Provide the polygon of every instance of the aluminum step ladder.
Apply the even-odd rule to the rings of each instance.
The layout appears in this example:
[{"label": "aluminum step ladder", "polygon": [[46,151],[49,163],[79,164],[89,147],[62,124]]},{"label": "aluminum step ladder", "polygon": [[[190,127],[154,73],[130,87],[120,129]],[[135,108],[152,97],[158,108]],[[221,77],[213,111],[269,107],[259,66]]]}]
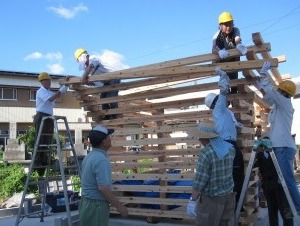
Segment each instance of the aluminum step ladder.
[{"label": "aluminum step ladder", "polygon": [[235,214],[236,220],[236,224],[234,225],[238,226],[242,207],[247,189],[248,189],[249,183],[250,178],[256,158],[256,154],[260,152],[267,151],[269,152],[274,165],[277,172],[278,177],[282,186],[288,202],[293,215],[296,222],[299,222],[300,218],[296,210],[295,206],[291,197],[281,170],[277,160],[274,152],[272,148],[264,147],[260,146],[258,147],[253,147],[250,158],[248,166],[246,171],[245,178],[244,180],[242,189],[238,203]]},{"label": "aluminum step ladder", "polygon": [[[59,168],[58,173],[55,177],[60,179],[62,183],[63,197],[67,218],[67,225],[70,226],[77,224],[79,221],[78,216],[71,216],[71,205],[79,205],[79,200],[71,200],[68,195],[68,187],[80,186],[80,166],[76,155],[74,146],[67,120],[65,116],[44,116],[42,119],[38,134],[35,143],[33,154],[28,173],[16,221],[14,226],[18,226],[21,221],[26,217],[40,217],[40,222],[44,222],[44,218],[47,210],[50,207],[46,203],[46,198],[49,182],[51,178],[49,174],[53,167]],[[52,120],[54,127],[54,133],[49,134],[43,133],[43,129],[46,125],[44,120]],[[39,187],[40,195],[34,198],[28,198],[26,197],[29,193],[31,186]],[[34,212],[30,202],[41,200],[41,208]],[[79,176],[79,182],[74,183],[66,180],[68,175]],[[42,154],[46,157],[47,161],[42,164],[36,161],[38,156]],[[41,144],[41,140],[47,136],[51,138],[52,142],[49,144]],[[64,130],[58,131],[58,121],[63,120]],[[72,156],[73,160],[71,164],[67,161],[66,154]],[[44,172],[43,176],[36,176],[38,172]],[[54,157],[56,160],[56,165],[51,161]],[[61,142],[61,137],[65,138],[66,142]],[[38,177],[38,182],[33,180]]]}]

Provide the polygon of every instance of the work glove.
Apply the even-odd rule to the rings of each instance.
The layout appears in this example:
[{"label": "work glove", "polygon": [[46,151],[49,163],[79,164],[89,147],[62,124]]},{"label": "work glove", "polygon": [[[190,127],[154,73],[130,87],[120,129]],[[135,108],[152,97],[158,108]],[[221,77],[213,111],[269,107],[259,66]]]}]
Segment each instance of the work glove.
[{"label": "work glove", "polygon": [[221,70],[221,67],[217,66],[215,69],[215,71],[220,77],[225,76],[227,75],[225,71]]},{"label": "work glove", "polygon": [[196,217],[196,205],[197,205],[196,201],[190,200],[189,201],[187,207],[187,215],[194,218]]},{"label": "work glove", "polygon": [[247,52],[247,47],[242,44],[238,44],[236,47],[236,49],[242,54],[240,55],[245,55]]},{"label": "work glove", "polygon": [[256,82],[259,90],[263,88],[262,79],[261,77],[257,77]]},{"label": "work glove", "polygon": [[236,122],[235,125],[238,129],[242,129],[244,127],[243,124],[239,123],[241,122]]},{"label": "work glove", "polygon": [[265,61],[261,70],[260,69],[260,74],[266,74],[267,72],[271,67],[271,62],[267,61],[266,62]]},{"label": "work glove", "polygon": [[229,52],[225,49],[221,49],[223,50],[219,50],[218,53],[219,57],[222,59],[224,59],[228,57],[229,56]]},{"label": "work glove", "polygon": [[63,94],[67,92],[68,88],[68,87],[64,85],[59,88],[59,92]]}]

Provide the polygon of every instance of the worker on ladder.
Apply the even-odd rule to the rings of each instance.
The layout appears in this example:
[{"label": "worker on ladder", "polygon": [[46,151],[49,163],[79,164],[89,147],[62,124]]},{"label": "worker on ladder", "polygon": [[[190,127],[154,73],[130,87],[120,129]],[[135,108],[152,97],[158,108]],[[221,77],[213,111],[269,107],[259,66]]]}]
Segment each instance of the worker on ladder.
[{"label": "worker on ladder", "polygon": [[294,110],[291,99],[296,93],[296,86],[294,82],[287,80],[281,82],[276,89],[269,79],[268,71],[271,67],[271,63],[266,61],[260,71],[260,75],[258,78],[258,85],[263,95],[264,101],[269,104],[272,108],[269,114],[270,132],[270,138],[274,152],[284,178],[298,214],[300,213],[300,196],[295,176],[294,175],[294,169],[293,165],[296,152],[296,147],[295,142],[291,134],[291,130],[293,119]]},{"label": "worker on ladder", "polygon": [[282,184],[279,183],[279,178],[275,167],[269,152],[268,149],[272,149],[272,144],[269,138],[269,134],[267,132],[261,136],[261,139],[254,141],[256,142],[255,146],[262,149],[259,153],[257,150],[256,161],[254,166],[259,168],[261,184],[262,189],[267,201],[268,214],[269,220],[269,224],[273,226],[279,226],[278,211],[279,211],[283,220],[283,226],[293,226],[294,224],[292,216],[286,216],[289,209],[289,204],[283,189]]},{"label": "worker on ladder", "polygon": [[[53,116],[53,109],[55,105],[55,100],[59,98],[63,94],[67,92],[68,88],[67,86],[61,86],[57,92],[50,91],[51,83],[51,78],[47,72],[43,72],[38,75],[38,81],[41,83],[41,87],[37,90],[36,97],[36,115],[34,116],[35,136],[35,141],[38,134],[42,119],[45,116]],[[34,160],[36,164],[44,165],[48,165],[47,152],[38,152],[35,160]],[[50,119],[45,119],[42,134],[52,134],[54,129],[53,121]],[[45,136],[41,135],[40,144],[51,144],[52,138],[51,136]],[[43,176],[46,168],[37,169],[40,176]],[[48,147],[43,147],[46,148]]]}]

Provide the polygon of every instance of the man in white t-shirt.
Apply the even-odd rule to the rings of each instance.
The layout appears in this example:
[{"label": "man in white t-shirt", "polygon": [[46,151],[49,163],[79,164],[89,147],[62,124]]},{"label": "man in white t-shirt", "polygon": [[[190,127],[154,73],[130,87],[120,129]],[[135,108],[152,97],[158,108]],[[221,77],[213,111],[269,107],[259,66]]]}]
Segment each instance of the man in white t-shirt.
[{"label": "man in white t-shirt", "polygon": [[[51,78],[47,72],[43,72],[38,75],[38,81],[41,83],[41,87],[37,90],[36,97],[36,114],[34,117],[35,133],[36,139],[38,134],[42,120],[43,116],[53,116],[53,109],[55,105],[55,100],[61,96],[61,94],[66,93],[69,88],[65,86],[61,86],[57,92],[50,91],[51,83]],[[49,165],[49,160],[46,152],[38,152],[35,160],[37,164],[45,165]],[[53,122],[51,119],[45,119],[42,133],[45,134],[53,133],[54,129]],[[51,144],[52,136],[41,136],[40,140],[40,144]],[[39,170],[39,174],[43,176],[44,170]],[[47,149],[47,147],[44,148]]]}]

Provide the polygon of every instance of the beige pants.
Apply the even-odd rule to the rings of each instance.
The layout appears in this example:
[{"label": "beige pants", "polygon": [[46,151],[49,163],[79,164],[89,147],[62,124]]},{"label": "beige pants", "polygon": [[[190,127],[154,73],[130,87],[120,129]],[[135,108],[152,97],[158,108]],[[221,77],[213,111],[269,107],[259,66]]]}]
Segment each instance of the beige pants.
[{"label": "beige pants", "polygon": [[230,193],[230,194],[222,196],[208,196],[202,195],[197,205],[196,212],[197,213],[196,220],[196,225],[199,226],[234,226],[235,222],[235,193]]}]

